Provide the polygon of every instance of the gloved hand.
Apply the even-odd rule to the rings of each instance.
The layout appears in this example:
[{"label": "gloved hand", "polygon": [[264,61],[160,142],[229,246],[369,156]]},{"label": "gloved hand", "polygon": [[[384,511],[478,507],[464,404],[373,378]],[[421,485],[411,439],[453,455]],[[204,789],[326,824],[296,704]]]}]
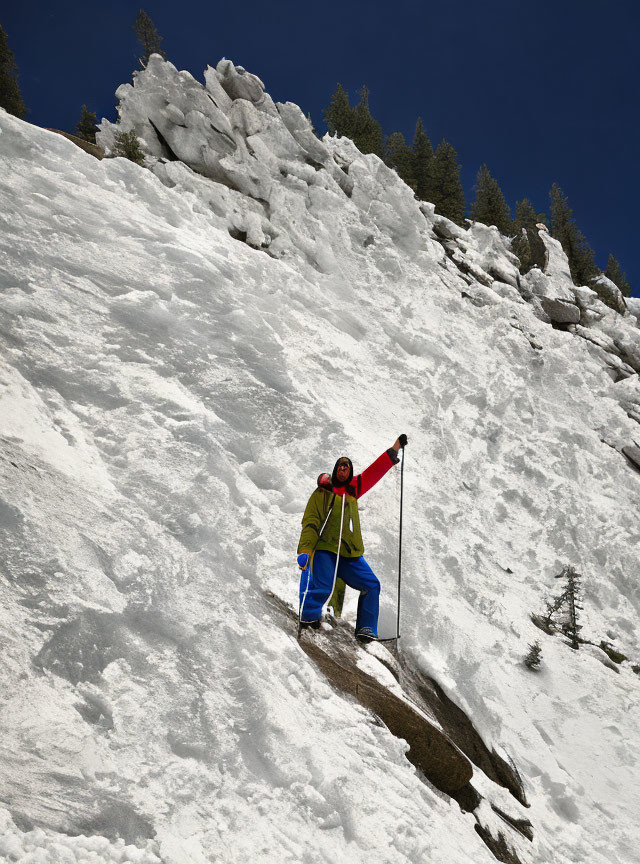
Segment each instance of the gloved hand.
[{"label": "gloved hand", "polygon": [[298,565],[301,570],[303,570],[307,568],[309,564],[310,556],[308,553],[301,553],[297,558]]},{"label": "gloved hand", "polygon": [[408,441],[406,434],[401,434],[393,445],[393,450],[394,448],[397,453],[400,449],[405,447]]}]

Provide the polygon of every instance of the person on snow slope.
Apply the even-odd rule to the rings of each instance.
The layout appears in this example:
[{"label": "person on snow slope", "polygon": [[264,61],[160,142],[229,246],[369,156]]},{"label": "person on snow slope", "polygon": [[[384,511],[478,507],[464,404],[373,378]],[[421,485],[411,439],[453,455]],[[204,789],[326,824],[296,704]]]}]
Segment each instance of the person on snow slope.
[{"label": "person on snow slope", "polygon": [[400,435],[396,442],[360,474],[354,477],[352,461],[347,457],[341,457],[336,461],[332,474],[321,474],[318,483],[307,504],[302,520],[302,529],[298,546],[298,564],[301,570],[300,593],[300,628],[319,628],[323,606],[332,595],[337,577],[360,593],[356,624],[356,639],[365,643],[377,639],[380,583],[365,559],[358,512],[358,499],[368,491],[399,461],[398,451],[407,444],[407,435]]}]

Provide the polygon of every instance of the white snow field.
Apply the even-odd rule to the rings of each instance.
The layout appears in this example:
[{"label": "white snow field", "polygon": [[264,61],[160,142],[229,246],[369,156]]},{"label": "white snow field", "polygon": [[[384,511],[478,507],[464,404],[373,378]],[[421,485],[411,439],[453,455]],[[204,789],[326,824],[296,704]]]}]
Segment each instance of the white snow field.
[{"label": "white snow field", "polygon": [[[346,138],[317,140],[297,106],[273,104],[258,80],[226,60],[206,73],[207,88],[154,55],[148,69],[118,91],[122,128],[136,130],[148,155],[146,169],[121,158],[98,161],[67,140],[0,112],[0,637],[1,641],[0,860],[46,864],[61,862],[387,864],[479,864],[496,860],[474,829],[476,817],[426,783],[405,757],[406,746],[358,704],[338,694],[273,617],[264,589],[297,603],[296,548],[302,511],[318,474],[346,452],[360,471],[406,431],[401,651],[466,711],[488,746],[513,762],[522,776],[528,809],[474,768],[487,825],[492,801],[533,824],[534,840],[507,838],[523,864],[629,864],[640,861],[640,691],[638,514],[640,475],[619,450],[640,440],[640,333],[636,316],[610,311],[588,288],[572,289],[563,253],[547,235],[548,266],[520,279],[506,239],[482,224],[465,231],[437,216],[374,156],[363,157]],[[360,502],[366,555],[383,584],[382,627],[394,625],[400,471],[396,468]],[[559,587],[554,577],[569,563],[583,575],[582,637],[610,642],[629,659],[617,666],[596,646],[573,650],[530,622]],[[536,638],[544,650],[540,672],[528,671],[521,659]],[[108,148],[114,129],[104,121],[100,142]],[[347,614],[353,619],[356,597],[348,594]]]}]

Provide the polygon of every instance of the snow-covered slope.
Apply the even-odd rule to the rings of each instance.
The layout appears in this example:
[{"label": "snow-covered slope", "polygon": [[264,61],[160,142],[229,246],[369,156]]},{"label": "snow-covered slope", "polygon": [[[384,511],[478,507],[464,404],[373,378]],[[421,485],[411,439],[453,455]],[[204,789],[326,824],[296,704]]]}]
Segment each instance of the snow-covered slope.
[{"label": "snow-covered slope", "polygon": [[[522,776],[536,837],[517,846],[522,862],[626,864],[637,860],[640,679],[626,661],[614,672],[596,647],[574,651],[536,629],[529,618],[558,587],[553,578],[568,563],[584,574],[583,637],[611,642],[632,661],[639,662],[638,516],[640,476],[617,449],[639,440],[638,319],[606,309],[589,289],[570,289],[555,248],[546,270],[521,279],[504,237],[480,224],[465,233],[417,202],[393,172],[343,139],[316,140],[296,106],[274,106],[254,78],[226,62],[206,75],[208,90],[156,57],[130,90],[120,91],[122,124],[143,136],[152,172],[121,159],[97,161],[66,140],[0,113],[0,385],[2,724],[0,794],[7,818],[0,850],[9,860],[81,861],[93,847],[99,860],[153,862],[479,862],[495,860],[474,830],[475,817],[424,783],[404,756],[405,747],[361,707],[337,694],[274,621],[262,589],[296,602],[299,517],[317,476],[346,451],[361,469],[406,431],[402,650],[466,711],[489,746],[514,762]],[[397,470],[362,501],[366,555],[383,582],[383,627],[394,623],[399,477]],[[578,307],[580,323],[550,327],[556,303]],[[521,664],[529,642],[543,644],[543,667],[537,675]],[[505,795],[477,770],[474,782],[487,797]]]}]

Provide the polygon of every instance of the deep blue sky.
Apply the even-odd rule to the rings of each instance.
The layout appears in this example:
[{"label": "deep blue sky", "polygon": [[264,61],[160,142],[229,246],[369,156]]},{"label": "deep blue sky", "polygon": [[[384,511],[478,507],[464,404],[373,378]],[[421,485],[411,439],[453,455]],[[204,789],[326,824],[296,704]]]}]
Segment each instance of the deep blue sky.
[{"label": "deep blue sky", "polygon": [[160,0],[115,0],[102,4],[65,0],[22,0],[0,10],[0,20],[18,62],[20,84],[31,122],[73,131],[83,102],[100,116],[115,120],[115,88],[129,79],[137,64],[137,42],[132,26],[142,5],[155,22],[170,60],[202,81],[202,70],[225,56],[262,78],[275,101],[293,101],[311,114],[317,129],[323,131],[322,112],[339,80],[353,96],[363,82],[369,87],[371,108],[387,134],[401,130],[410,141],[418,114],[435,146],[445,136],[457,149],[468,199],[478,170],[484,161],[499,181],[510,206],[526,195],[538,210],[548,211],[548,189],[557,181],[568,197],[578,224],[595,250],[597,261],[604,269],[610,251],[618,258],[637,296],[640,292],[640,257],[637,250],[640,200],[640,50],[640,4],[635,0],[457,0],[398,0],[394,3],[358,0],[323,4],[286,0],[244,0],[235,4],[183,0],[179,3]]}]

